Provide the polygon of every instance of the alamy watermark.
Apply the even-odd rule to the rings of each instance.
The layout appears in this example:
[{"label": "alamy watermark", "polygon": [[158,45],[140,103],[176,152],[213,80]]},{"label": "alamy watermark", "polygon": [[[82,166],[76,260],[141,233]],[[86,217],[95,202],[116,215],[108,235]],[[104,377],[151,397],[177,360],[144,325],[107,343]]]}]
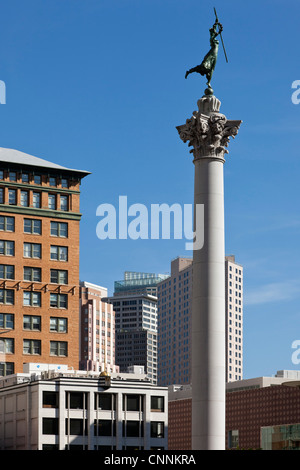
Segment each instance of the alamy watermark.
[{"label": "alamy watermark", "polygon": [[294,81],[293,82],[291,88],[296,90],[292,93],[291,99],[293,104],[298,105],[300,102],[300,80],[296,80]]},{"label": "alamy watermark", "polygon": [[295,350],[292,354],[292,355],[291,359],[293,364],[296,365],[300,364],[300,340],[294,340],[291,346],[293,350],[294,348]]},{"label": "alamy watermark", "polygon": [[0,80],[0,104],[6,104],[6,85],[4,81]]},{"label": "alamy watermark", "polygon": [[151,204],[150,212],[145,204],[137,203],[128,206],[127,196],[119,196],[119,205],[117,209],[111,204],[105,203],[98,206],[96,212],[96,216],[101,218],[96,227],[96,231],[97,237],[101,240],[109,239],[114,240],[118,239],[120,240],[129,239],[133,240],[144,239],[150,239],[154,240],[161,239],[185,239],[190,241],[185,243],[186,250],[200,250],[204,244],[204,205],[198,203],[195,208],[195,231],[193,231],[193,204],[182,204],[174,203],[171,206],[165,203],[161,204]]}]

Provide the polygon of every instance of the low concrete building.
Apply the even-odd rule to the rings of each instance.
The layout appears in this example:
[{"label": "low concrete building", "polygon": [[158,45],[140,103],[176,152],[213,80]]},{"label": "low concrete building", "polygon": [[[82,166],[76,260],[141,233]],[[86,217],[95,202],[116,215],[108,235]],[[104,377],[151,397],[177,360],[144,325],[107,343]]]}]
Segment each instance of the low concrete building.
[{"label": "low concrete building", "polygon": [[130,373],[124,374],[111,374],[69,370],[67,366],[40,364],[24,364],[24,372],[0,378],[0,450],[134,450],[167,449],[168,433],[168,388],[153,386],[145,374]]}]

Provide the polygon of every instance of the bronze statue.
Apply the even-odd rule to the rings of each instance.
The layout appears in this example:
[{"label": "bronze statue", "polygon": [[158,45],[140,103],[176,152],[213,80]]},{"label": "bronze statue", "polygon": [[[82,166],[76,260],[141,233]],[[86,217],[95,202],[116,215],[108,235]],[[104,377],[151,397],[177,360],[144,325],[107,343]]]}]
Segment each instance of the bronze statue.
[{"label": "bronze statue", "polygon": [[185,79],[191,73],[195,72],[199,73],[203,76],[205,75],[207,79],[207,88],[205,91],[205,95],[212,95],[213,91],[211,87],[211,81],[214,70],[216,65],[218,54],[219,44],[219,40],[216,39],[218,35],[220,35],[222,42],[223,47],[226,60],[228,62],[226,53],[222,37],[223,26],[218,20],[217,14],[215,9],[216,20],[213,26],[210,30],[210,44],[211,48],[204,58],[201,64],[187,71],[186,70]]}]

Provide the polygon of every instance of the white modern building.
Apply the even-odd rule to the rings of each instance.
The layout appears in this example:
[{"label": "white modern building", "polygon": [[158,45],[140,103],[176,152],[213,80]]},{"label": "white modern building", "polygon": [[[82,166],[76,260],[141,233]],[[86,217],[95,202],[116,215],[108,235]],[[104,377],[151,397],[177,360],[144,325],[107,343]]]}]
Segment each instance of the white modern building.
[{"label": "white modern building", "polygon": [[113,374],[69,370],[67,365],[24,364],[24,372],[0,378],[0,450],[140,450],[167,449],[168,435],[168,391],[166,387],[154,387],[144,373]]},{"label": "white modern building", "polygon": [[235,261],[235,255],[225,257],[225,296],[226,318],[226,383],[243,379],[243,267]]}]

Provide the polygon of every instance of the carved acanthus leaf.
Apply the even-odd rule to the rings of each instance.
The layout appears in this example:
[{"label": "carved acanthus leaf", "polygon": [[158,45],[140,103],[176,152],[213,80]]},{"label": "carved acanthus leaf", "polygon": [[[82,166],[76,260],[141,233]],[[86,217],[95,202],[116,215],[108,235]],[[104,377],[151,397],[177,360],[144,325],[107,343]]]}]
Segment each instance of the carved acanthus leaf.
[{"label": "carved acanthus leaf", "polygon": [[224,158],[224,154],[228,152],[227,148],[231,137],[234,138],[238,133],[241,121],[235,121],[227,120],[223,114],[216,112],[209,115],[203,114],[199,111],[194,111],[194,112],[191,118],[186,120],[185,124],[177,127],[180,137],[184,143],[190,142],[187,144],[192,148],[189,152],[193,154],[194,159],[211,156],[212,157]]}]

